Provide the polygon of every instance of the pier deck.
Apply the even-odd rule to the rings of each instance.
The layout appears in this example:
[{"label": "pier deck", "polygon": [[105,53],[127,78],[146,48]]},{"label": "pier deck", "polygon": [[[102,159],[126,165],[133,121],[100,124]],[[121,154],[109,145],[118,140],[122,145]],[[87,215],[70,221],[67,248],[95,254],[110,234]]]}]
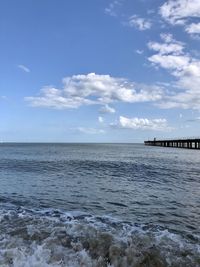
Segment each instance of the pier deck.
[{"label": "pier deck", "polygon": [[144,141],[144,144],[148,146],[153,146],[170,147],[179,148],[196,149],[200,149],[200,138],[176,139],[167,139],[157,140],[155,137],[154,140],[152,140]]}]

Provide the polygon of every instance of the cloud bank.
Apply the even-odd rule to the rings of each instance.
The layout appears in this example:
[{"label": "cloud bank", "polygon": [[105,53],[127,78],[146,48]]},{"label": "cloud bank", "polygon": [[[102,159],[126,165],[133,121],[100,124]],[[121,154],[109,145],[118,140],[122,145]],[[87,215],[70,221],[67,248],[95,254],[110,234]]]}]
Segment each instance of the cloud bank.
[{"label": "cloud bank", "polygon": [[200,80],[200,60],[191,56],[190,54],[184,51],[185,45],[182,43],[176,41],[172,38],[164,39],[162,38],[164,42],[163,43],[151,42],[148,45],[149,49],[154,51],[156,53],[148,58],[148,59],[154,66],[168,70],[171,75],[175,77],[176,80],[172,86],[170,94],[166,94],[162,101],[158,105],[159,107],[166,108],[172,108],[195,109],[200,110],[200,92],[199,88]]},{"label": "cloud bank", "polygon": [[200,1],[198,0],[169,0],[163,4],[160,8],[159,12],[163,19],[165,20],[172,25],[183,25],[185,29],[185,31],[189,33],[190,34],[199,34],[200,32],[200,24],[198,23],[190,23],[191,19],[195,19],[200,17]]},{"label": "cloud bank", "polygon": [[122,116],[120,116],[118,122],[111,125],[111,126],[119,128],[128,129],[139,130],[137,129],[146,130],[164,131],[168,131],[172,129],[167,124],[167,120],[165,119],[155,119],[139,118],[135,117],[133,118],[129,118]]},{"label": "cloud bank", "polygon": [[63,79],[63,89],[58,89],[50,86],[42,88],[40,91],[39,96],[34,96],[26,97],[25,100],[29,102],[32,106],[37,107],[46,107],[58,109],[77,108],[84,105],[92,105],[97,104],[102,105],[101,112],[105,113],[108,112],[113,113],[116,111],[107,104],[115,102],[119,102],[132,103],[140,102],[157,101],[162,98],[162,89],[158,86],[152,86],[146,87],[133,83],[126,79],[113,77],[109,75],[101,75],[93,73],[91,73],[84,75],[74,75]]}]

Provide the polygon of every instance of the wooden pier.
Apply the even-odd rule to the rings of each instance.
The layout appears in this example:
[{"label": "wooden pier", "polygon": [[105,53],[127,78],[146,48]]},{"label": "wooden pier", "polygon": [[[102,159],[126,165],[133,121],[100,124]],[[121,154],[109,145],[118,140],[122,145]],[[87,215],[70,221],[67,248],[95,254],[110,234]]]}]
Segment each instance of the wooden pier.
[{"label": "wooden pier", "polygon": [[182,139],[184,138],[178,139],[167,139],[157,140],[155,137],[154,140],[152,140],[144,141],[144,144],[148,146],[153,146],[170,147],[177,148],[194,149],[200,149],[200,138],[188,138]]}]

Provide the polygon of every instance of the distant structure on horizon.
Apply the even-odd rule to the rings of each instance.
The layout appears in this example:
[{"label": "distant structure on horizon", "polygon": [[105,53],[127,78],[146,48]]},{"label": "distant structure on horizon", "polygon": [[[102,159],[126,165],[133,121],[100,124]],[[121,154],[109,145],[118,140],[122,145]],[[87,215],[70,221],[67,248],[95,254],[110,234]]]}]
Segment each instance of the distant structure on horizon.
[{"label": "distant structure on horizon", "polygon": [[196,149],[200,149],[200,138],[186,138],[168,139],[162,139],[158,140],[155,138],[152,140],[144,141],[144,144],[147,146],[155,146],[168,147],[179,148]]}]

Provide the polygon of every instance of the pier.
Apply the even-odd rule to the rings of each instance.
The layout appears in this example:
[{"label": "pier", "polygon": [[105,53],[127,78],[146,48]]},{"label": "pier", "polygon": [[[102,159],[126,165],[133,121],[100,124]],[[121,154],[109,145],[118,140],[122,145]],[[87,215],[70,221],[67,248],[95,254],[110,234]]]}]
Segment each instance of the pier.
[{"label": "pier", "polygon": [[152,140],[144,141],[144,144],[148,146],[153,146],[170,147],[177,148],[194,149],[200,149],[200,138],[192,138],[168,139],[162,139],[158,140],[155,138]]}]

